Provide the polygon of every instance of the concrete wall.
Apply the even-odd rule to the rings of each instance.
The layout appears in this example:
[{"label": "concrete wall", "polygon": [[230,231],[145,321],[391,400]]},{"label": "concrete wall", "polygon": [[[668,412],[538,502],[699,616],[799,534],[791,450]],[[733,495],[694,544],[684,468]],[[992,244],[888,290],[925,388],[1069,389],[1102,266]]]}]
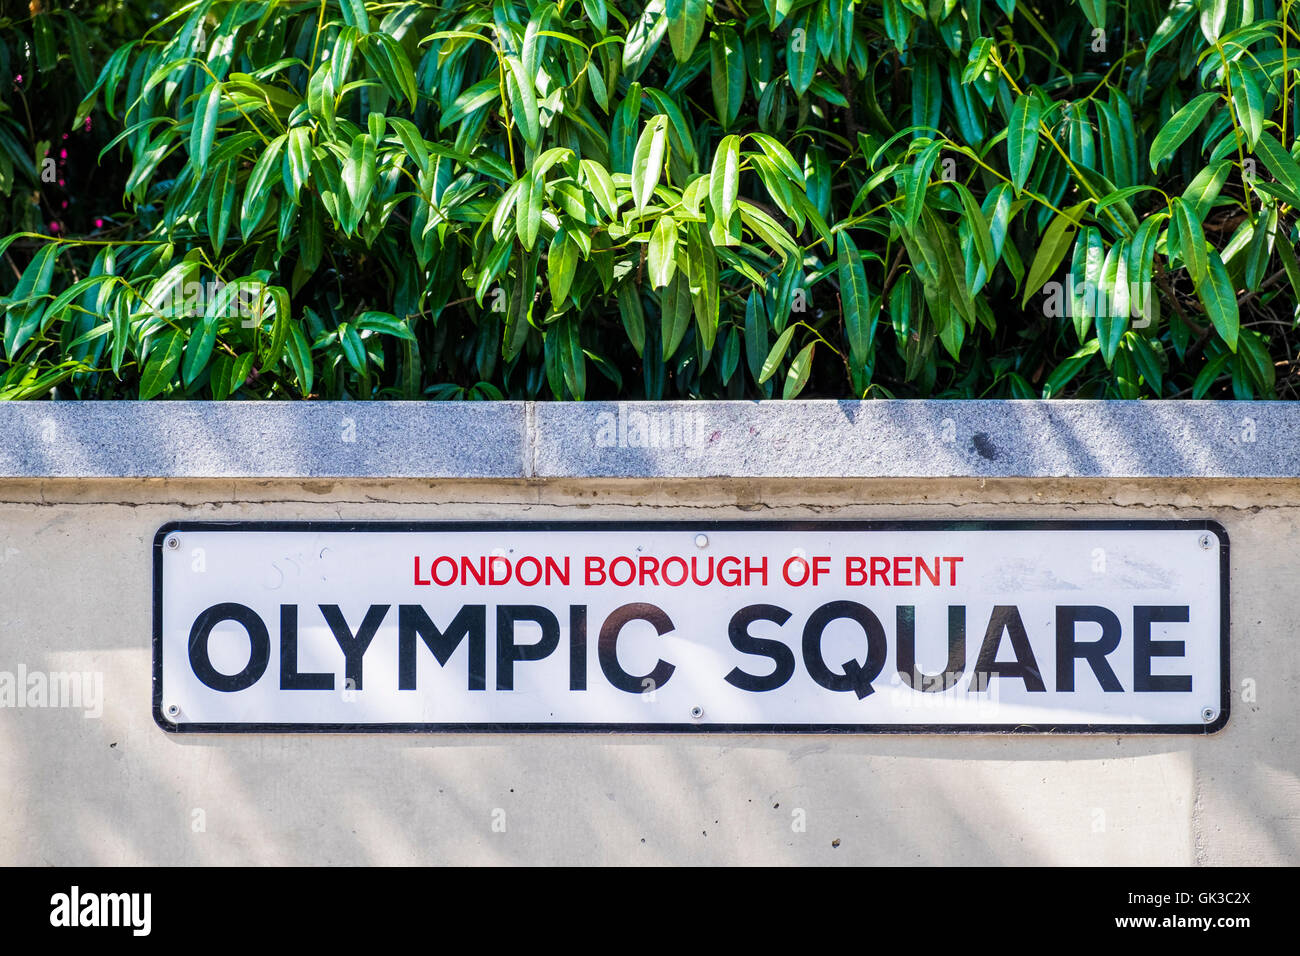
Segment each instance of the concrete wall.
[{"label": "concrete wall", "polygon": [[[1282,405],[797,404],[786,406],[700,406],[702,444],[658,449],[607,444],[599,435],[613,406],[315,406],[25,405],[0,409],[0,669],[102,672],[105,704],[98,720],[75,709],[0,708],[0,864],[553,863],[867,863],[1300,864],[1300,639],[1294,608],[1300,574],[1300,468],[1295,458],[1300,414]],[[168,520],[304,518],[502,519],[691,518],[1215,518],[1232,537],[1232,717],[1223,732],[1208,736],[167,735],[150,717],[151,541]]]}]

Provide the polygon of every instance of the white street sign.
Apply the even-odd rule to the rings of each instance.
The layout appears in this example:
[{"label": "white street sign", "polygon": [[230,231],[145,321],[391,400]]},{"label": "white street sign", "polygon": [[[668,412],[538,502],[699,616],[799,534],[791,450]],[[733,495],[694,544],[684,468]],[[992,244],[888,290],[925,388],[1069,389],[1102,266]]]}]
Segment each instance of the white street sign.
[{"label": "white street sign", "polygon": [[154,714],[168,731],[249,732],[298,731],[985,732],[1212,732],[1228,720],[1228,536],[1208,521],[710,522],[454,523],[344,522],[178,522],[159,529],[154,550]]}]

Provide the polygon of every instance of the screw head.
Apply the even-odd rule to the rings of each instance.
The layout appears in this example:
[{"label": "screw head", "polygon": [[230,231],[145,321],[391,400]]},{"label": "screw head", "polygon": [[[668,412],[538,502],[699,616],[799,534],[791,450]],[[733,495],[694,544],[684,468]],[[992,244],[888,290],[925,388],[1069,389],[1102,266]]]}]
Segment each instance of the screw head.
[{"label": "screw head", "polygon": [[707,547],[709,542],[707,535],[701,533],[696,535],[695,540],[695,545],[700,549]]},{"label": "screw head", "polygon": [[165,542],[165,545],[168,550],[177,550],[180,546],[180,540],[178,536],[173,534],[168,537]]},{"label": "screw head", "polygon": [[1202,550],[1210,550],[1213,545],[1213,537],[1207,533],[1201,535],[1199,539],[1199,545]]},{"label": "screw head", "polygon": [[174,719],[180,715],[181,709],[178,704],[172,703],[166,706],[166,712],[167,716]]},{"label": "screw head", "polygon": [[703,708],[697,705],[697,706],[692,707],[690,713],[691,717],[698,720],[702,717],[704,713]]},{"label": "screw head", "polygon": [[1212,707],[1205,707],[1201,712],[1201,716],[1204,723],[1211,723],[1217,715],[1216,709]]}]

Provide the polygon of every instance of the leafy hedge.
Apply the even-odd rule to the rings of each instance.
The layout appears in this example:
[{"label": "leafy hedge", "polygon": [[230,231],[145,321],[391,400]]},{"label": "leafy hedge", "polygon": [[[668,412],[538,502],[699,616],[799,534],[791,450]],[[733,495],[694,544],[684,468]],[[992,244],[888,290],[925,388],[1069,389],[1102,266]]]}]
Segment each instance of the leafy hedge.
[{"label": "leafy hedge", "polygon": [[280,397],[491,398],[865,396],[1009,397],[1294,396],[1300,176],[1293,131],[1300,104],[1299,0],[1077,0],[650,0],[486,0],[121,3],[37,1],[0,26],[0,216],[4,343],[0,397]]}]

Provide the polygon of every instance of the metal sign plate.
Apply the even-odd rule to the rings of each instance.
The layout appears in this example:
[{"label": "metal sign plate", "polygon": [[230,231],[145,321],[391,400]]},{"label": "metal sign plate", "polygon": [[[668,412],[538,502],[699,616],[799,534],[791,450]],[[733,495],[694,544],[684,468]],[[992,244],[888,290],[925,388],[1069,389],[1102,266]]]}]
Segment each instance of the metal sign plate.
[{"label": "metal sign plate", "polygon": [[733,732],[1213,732],[1228,721],[1228,539],[1220,525],[1206,521],[702,522],[464,523],[462,522],[178,522],[161,527],[154,543],[154,715],[167,731],[245,732],[516,731]]}]

